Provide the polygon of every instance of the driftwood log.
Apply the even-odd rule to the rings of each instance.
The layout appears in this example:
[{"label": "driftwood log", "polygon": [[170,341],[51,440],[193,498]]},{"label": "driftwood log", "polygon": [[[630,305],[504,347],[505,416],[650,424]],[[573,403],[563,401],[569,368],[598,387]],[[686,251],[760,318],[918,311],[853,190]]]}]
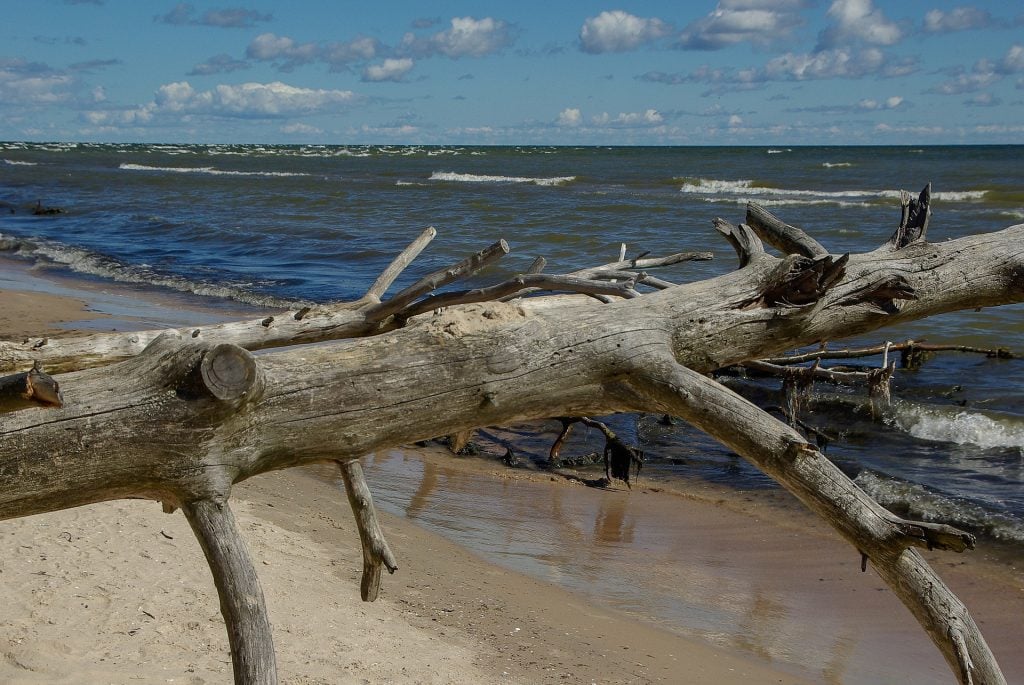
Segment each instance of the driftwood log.
[{"label": "driftwood log", "polygon": [[[339,462],[364,544],[363,597],[376,596],[381,566],[397,567],[372,514],[372,504],[354,460],[376,450],[481,427],[538,418],[643,411],[675,415],[710,434],[768,474],[834,527],[877,571],[921,623],[961,683],[1005,683],[997,663],[968,611],[917,552],[917,548],[963,551],[974,546],[974,536],[945,525],[905,520],[880,507],[799,433],[707,376],[717,369],[939,313],[1024,301],[1024,225],[935,244],[923,239],[928,196],[924,192],[893,238],[874,252],[840,256],[753,204],[745,225],[715,224],[739,253],[741,269],[712,279],[638,292],[645,260],[624,260],[565,278],[521,277],[509,286],[434,297],[430,292],[508,251],[503,241],[382,301],[390,282],[433,236],[432,228],[405,251],[361,300],[202,329],[18,342],[0,345],[0,360],[10,372],[40,360],[48,370],[81,368],[58,375],[64,406],[0,412],[0,520],[118,498],[147,498],[160,501],[168,512],[182,508],[206,553],[221,598],[237,683],[276,683],[272,638],[259,584],[228,505],[232,485],[259,473],[317,462]],[[507,298],[537,288],[584,294]],[[782,250],[781,259],[766,252],[762,240]],[[255,356],[249,350],[278,347]]]}]

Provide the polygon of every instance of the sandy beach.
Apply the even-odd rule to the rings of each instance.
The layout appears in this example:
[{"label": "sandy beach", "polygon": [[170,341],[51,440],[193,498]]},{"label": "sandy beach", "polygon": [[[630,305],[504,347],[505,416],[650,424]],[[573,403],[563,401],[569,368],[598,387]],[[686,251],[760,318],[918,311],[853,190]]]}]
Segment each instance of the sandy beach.
[{"label": "sandy beach", "polygon": [[[243,483],[234,492],[233,506],[257,566],[274,628],[280,679],[287,683],[790,683],[953,682],[952,675],[923,632],[872,571],[861,573],[859,556],[821,523],[775,496],[755,497],[721,491],[671,492],[649,483],[630,490],[597,491],[537,472],[505,469],[485,458],[453,458],[441,449],[407,449],[369,456],[363,462],[401,569],[384,580],[381,599],[371,604],[359,602],[361,553],[348,505],[326,467],[268,474]],[[183,515],[165,515],[154,501],[118,501],[0,523],[0,683],[229,683],[232,670],[212,579]],[[128,290],[42,277],[15,263],[0,266],[0,336],[55,335],[64,330],[172,325],[186,302],[145,298]],[[982,549],[966,555],[929,555],[930,560],[971,609],[1011,683],[1024,680],[1024,658],[1017,647],[1020,616],[1024,614],[1024,571],[997,550]],[[198,307],[187,316],[228,317]]]}]

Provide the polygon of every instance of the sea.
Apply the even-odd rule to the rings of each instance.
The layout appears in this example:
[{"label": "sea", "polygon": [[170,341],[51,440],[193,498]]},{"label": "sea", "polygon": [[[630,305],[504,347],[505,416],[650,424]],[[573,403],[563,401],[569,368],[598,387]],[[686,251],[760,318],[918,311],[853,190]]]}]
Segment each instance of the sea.
[{"label": "sea", "polygon": [[[680,283],[703,279],[737,268],[735,255],[711,226],[716,216],[739,224],[749,201],[759,202],[787,222],[802,227],[834,253],[870,251],[886,241],[899,223],[901,188],[915,193],[932,183],[932,242],[1024,223],[1024,146],[802,147],[546,147],[115,144],[0,142],[0,257],[21,260],[42,272],[71,273],[83,278],[254,306],[280,307],[358,298],[395,254],[429,225],[439,236],[394,285],[395,289],[503,238],[512,253],[458,288],[492,283],[527,269],[537,256],[546,257],[548,273],[563,273],[616,260],[624,243],[627,256],[709,250],[715,257],[660,270],[657,275]],[[827,454],[869,494],[900,514],[959,525],[991,540],[1024,550],[1024,360],[953,352],[936,354],[917,370],[900,369],[894,378],[892,411],[873,419],[863,389],[815,385],[802,418],[832,436]],[[645,451],[643,477],[652,482],[705,482],[740,491],[770,491],[779,487],[742,459],[681,422],[667,426],[660,416],[619,415],[606,418],[616,432]],[[914,339],[935,343],[1008,349],[1024,355],[1024,307],[1012,306],[945,315],[831,345],[833,349]],[[502,435],[525,461],[543,463],[558,425],[542,423],[506,428]],[[777,381],[732,379],[733,386],[765,405],[781,404]],[[604,440],[581,429],[562,455],[600,451]],[[855,362],[880,367],[880,356]],[[36,207],[60,213],[35,214]]]}]

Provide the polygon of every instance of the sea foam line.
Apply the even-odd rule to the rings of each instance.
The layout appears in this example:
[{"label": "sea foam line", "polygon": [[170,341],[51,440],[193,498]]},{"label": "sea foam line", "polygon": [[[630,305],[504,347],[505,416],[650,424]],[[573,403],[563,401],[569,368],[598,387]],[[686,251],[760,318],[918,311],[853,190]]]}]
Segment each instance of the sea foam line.
[{"label": "sea foam line", "polygon": [[3,159],[2,161],[8,165],[17,166],[36,166],[39,164],[35,162],[22,161],[16,160]]},{"label": "sea foam line", "polygon": [[[901,195],[899,190],[854,190],[824,191],[789,189],[758,186],[751,179],[724,180],[700,178],[698,179],[679,179],[684,182],[680,188],[681,193],[709,196],[724,195],[736,195],[770,197],[792,197],[815,198],[825,201],[832,200],[844,200],[899,199]],[[935,200],[954,202],[969,202],[983,200],[987,190],[977,191],[949,191],[932,193],[931,197]]]},{"label": "sea foam line", "polygon": [[242,171],[220,170],[213,167],[169,167],[155,166],[127,163],[123,163],[119,165],[120,170],[153,172],[188,173],[233,176],[255,176],[278,177],[295,177],[310,176],[312,174],[296,172],[282,172],[260,171],[252,172]]},{"label": "sea foam line", "polygon": [[544,178],[470,174],[451,172],[435,171],[431,175],[429,180],[436,181],[478,183],[527,183],[542,186],[556,186],[574,181],[577,176],[568,176]]},{"label": "sea foam line", "polygon": [[935,442],[948,442],[963,445],[973,445],[984,448],[1016,448],[1024,454],[1024,422],[1013,417],[941,406],[928,406],[898,401],[893,403],[892,422],[900,429],[915,437]]},{"label": "sea foam line", "polygon": [[161,287],[202,296],[230,299],[249,304],[279,308],[294,308],[302,304],[267,295],[263,295],[247,289],[244,284],[228,284],[204,283],[173,274],[157,272],[143,265],[130,265],[112,257],[88,250],[45,239],[23,239],[0,233],[0,252],[6,252],[20,258],[63,267],[76,272],[119,282]]},{"label": "sea foam line", "polygon": [[881,505],[899,510],[910,518],[956,525],[982,531],[998,539],[1020,543],[1024,541],[1024,521],[1010,513],[998,512],[960,498],[949,497],[918,484],[889,477],[864,469],[853,481]]}]

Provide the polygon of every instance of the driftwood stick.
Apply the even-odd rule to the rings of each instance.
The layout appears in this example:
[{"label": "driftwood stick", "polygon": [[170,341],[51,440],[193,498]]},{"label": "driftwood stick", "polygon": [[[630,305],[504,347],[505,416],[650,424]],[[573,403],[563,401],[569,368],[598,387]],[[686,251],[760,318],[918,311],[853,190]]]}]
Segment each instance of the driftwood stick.
[{"label": "driftwood stick", "polygon": [[740,268],[747,266],[751,261],[765,254],[764,246],[757,234],[746,224],[734,225],[720,218],[714,218],[713,223],[716,230],[723,235],[732,246],[738,255]]},{"label": "driftwood stick", "polygon": [[728,446],[784,486],[813,511],[820,515],[857,549],[867,556],[893,591],[912,612],[963,683],[1006,684],[995,658],[966,608],[911,546],[934,547],[959,551],[974,547],[974,537],[945,525],[936,531],[927,525],[902,519],[881,507],[794,430],[721,385],[666,356],[657,361],[647,359],[626,381],[638,394],[652,399],[649,411],[667,411],[682,418]]},{"label": "driftwood stick", "polygon": [[785,254],[797,254],[814,259],[827,256],[830,252],[817,241],[802,230],[780,220],[758,203],[751,202],[747,203],[746,222],[757,234],[763,241],[775,247]]},{"label": "driftwood stick", "polygon": [[370,490],[368,486],[361,466],[357,460],[342,461],[338,462],[346,493],[354,515],[360,537],[363,554],[363,572],[361,582],[361,597],[363,601],[372,602],[378,598],[381,581],[381,565],[385,566],[392,575],[399,567],[385,539],[377,518]]},{"label": "driftwood stick", "polygon": [[623,270],[603,270],[592,273],[592,278],[596,280],[623,280],[634,281],[651,287],[660,290],[668,289],[678,284],[652,276],[644,272],[638,272]]},{"label": "driftwood stick", "polygon": [[365,317],[370,321],[381,321],[405,308],[422,296],[455,281],[472,275],[488,264],[508,254],[509,246],[503,239],[455,264],[427,275],[398,293],[392,298],[368,310]]},{"label": "driftwood stick", "polygon": [[58,408],[63,405],[63,400],[58,382],[46,373],[36,364],[32,369],[26,372],[0,377],[0,413],[8,412],[31,407],[43,407]]},{"label": "driftwood stick", "polygon": [[688,261],[707,261],[713,258],[713,252],[681,252],[658,258],[641,258],[630,260],[623,259],[613,262],[572,272],[570,275],[585,278],[591,278],[595,272],[611,270],[658,268]]},{"label": "driftwood stick", "polygon": [[619,297],[628,299],[640,295],[634,289],[635,281],[615,283],[565,276],[541,274],[524,274],[495,285],[477,289],[432,295],[411,304],[401,310],[394,313],[397,319],[404,320],[436,308],[498,300],[526,291],[533,292],[544,290]]},{"label": "driftwood stick", "polygon": [[257,576],[228,504],[207,499],[184,503],[182,508],[201,546],[210,566],[220,600],[221,611],[227,628],[236,685],[277,685],[276,662],[271,628],[266,610],[264,598]]},{"label": "driftwood stick", "polygon": [[[886,344],[876,346],[835,350],[820,350],[799,354],[767,358],[759,361],[775,365],[785,365],[805,363],[816,359],[829,360],[860,358],[879,355],[885,352]],[[1008,359],[1016,359],[1020,356],[1004,348],[983,348],[963,345],[941,344],[932,344],[911,340],[900,343],[893,343],[888,345],[889,352],[911,352],[915,351],[932,352],[949,351],[967,353],[981,354],[991,358]]]},{"label": "driftwood stick", "polygon": [[428,227],[393,260],[384,270],[366,292],[363,299],[373,299],[378,301],[396,279],[433,239],[437,234],[435,227]]},{"label": "driftwood stick", "polygon": [[868,382],[870,374],[865,372],[836,371],[816,366],[812,367],[804,367],[792,365],[781,365],[761,360],[742,363],[738,366],[763,374],[783,378],[791,377],[795,375],[808,375],[817,380],[822,380],[839,385],[854,385]]}]

